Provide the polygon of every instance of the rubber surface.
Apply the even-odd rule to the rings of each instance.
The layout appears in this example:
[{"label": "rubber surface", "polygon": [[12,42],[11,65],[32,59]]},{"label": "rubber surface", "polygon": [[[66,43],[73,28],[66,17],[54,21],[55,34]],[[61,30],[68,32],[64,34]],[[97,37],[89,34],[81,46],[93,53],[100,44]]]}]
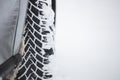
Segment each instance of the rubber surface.
[{"label": "rubber surface", "polygon": [[26,18],[24,33],[25,45],[25,50],[24,48],[25,56],[24,54],[23,59],[21,65],[19,66],[19,70],[16,79],[19,80],[47,80],[51,79],[53,75],[50,73],[48,68],[47,67],[48,63],[49,65],[50,63],[49,57],[54,54],[54,40],[55,24],[55,8],[51,8],[53,7],[52,2],[51,0],[29,0],[28,2],[28,6]]}]

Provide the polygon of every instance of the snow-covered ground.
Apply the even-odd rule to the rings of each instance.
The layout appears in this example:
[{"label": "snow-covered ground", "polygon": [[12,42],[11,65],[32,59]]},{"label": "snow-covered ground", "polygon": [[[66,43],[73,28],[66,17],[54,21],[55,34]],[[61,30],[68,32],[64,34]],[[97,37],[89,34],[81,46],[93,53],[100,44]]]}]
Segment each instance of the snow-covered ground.
[{"label": "snow-covered ground", "polygon": [[55,68],[55,80],[120,80],[120,0],[57,0],[57,14],[56,35],[56,52],[55,57],[56,55]]}]

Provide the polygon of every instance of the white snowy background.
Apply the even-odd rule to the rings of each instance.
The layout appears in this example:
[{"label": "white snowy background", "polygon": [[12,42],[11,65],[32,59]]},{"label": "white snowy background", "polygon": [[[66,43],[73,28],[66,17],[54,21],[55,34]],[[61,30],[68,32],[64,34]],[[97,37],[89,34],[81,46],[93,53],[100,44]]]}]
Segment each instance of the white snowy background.
[{"label": "white snowy background", "polygon": [[55,67],[55,80],[120,80],[120,0],[56,0],[57,2],[57,13],[56,36],[55,34],[56,39],[55,43],[56,47],[56,51],[55,56],[56,56]]}]

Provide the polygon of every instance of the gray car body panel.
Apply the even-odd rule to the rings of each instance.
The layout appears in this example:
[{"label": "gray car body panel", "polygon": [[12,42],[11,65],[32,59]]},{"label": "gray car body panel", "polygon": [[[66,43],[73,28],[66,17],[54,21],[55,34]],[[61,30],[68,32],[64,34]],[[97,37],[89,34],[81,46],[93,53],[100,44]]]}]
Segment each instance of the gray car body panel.
[{"label": "gray car body panel", "polygon": [[15,40],[14,50],[14,54],[16,54],[18,51],[21,38],[22,33],[23,31],[25,20],[26,14],[27,4],[28,0],[21,0],[20,3],[20,9],[18,22],[16,35]]},{"label": "gray car body panel", "polygon": [[23,30],[25,17],[27,0],[19,0],[21,1],[17,0],[0,0],[0,64],[7,60],[9,58],[13,55],[17,53],[21,38],[22,30]]}]

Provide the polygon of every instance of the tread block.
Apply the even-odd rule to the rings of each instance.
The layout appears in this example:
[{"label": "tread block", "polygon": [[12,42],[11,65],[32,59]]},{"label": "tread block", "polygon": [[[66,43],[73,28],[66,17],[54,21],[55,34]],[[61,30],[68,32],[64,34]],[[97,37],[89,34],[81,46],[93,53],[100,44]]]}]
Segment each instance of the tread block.
[{"label": "tread block", "polygon": [[26,76],[25,75],[19,79],[17,80],[26,80]]},{"label": "tread block", "polygon": [[30,52],[28,51],[25,56],[26,61],[27,60],[30,54]]},{"label": "tread block", "polygon": [[36,60],[33,56],[32,57],[31,55],[31,59],[35,64]]},{"label": "tread block", "polygon": [[44,65],[40,64],[42,63],[37,62],[37,66],[42,69]]},{"label": "tread block", "polygon": [[35,38],[36,36],[40,41],[41,39],[41,35],[35,31],[34,36],[35,34]]},{"label": "tread block", "polygon": [[43,76],[43,72],[42,71],[38,69],[36,72],[41,78]]},{"label": "tread block", "polygon": [[32,17],[32,14],[28,8],[27,11],[27,12],[30,17]]},{"label": "tread block", "polygon": [[35,45],[31,39],[30,38],[28,43],[34,48],[35,48]]},{"label": "tread block", "polygon": [[26,63],[25,65],[27,69],[30,65],[31,63],[32,65],[32,61],[29,59]]},{"label": "tread block", "polygon": [[31,54],[35,55],[35,51],[30,47],[29,52],[30,50]]},{"label": "tread block", "polygon": [[37,54],[36,57],[39,61],[43,62],[43,58]]},{"label": "tread block", "polygon": [[26,71],[26,68],[24,67],[22,67],[19,71],[17,75],[20,76]]},{"label": "tread block", "polygon": [[38,15],[38,11],[39,13],[38,9],[33,6],[32,5],[31,10],[37,17]]},{"label": "tread block", "polygon": [[34,36],[33,35],[29,30],[28,35],[32,40],[34,40]]},{"label": "tread block", "polygon": [[36,39],[35,40],[36,45],[37,45],[41,48],[42,47],[42,43]]},{"label": "tread block", "polygon": [[32,72],[31,68],[29,68],[26,74],[27,78]]},{"label": "tread block", "polygon": [[34,30],[28,22],[27,27],[32,33]]},{"label": "tread block", "polygon": [[41,55],[42,55],[41,50],[40,48],[36,47],[35,50]]},{"label": "tread block", "polygon": [[30,46],[28,43],[25,47],[25,50],[23,51],[27,52],[27,51]]},{"label": "tread block", "polygon": [[27,16],[26,20],[32,25],[33,22],[29,16]]},{"label": "tread block", "polygon": [[37,30],[39,33],[41,28],[35,24],[33,26],[35,30]]},{"label": "tread block", "polygon": [[34,22],[38,24],[39,26],[40,20],[34,16],[32,18]]},{"label": "tread block", "polygon": [[35,2],[38,0],[29,0],[33,5],[37,6],[37,4]]}]

